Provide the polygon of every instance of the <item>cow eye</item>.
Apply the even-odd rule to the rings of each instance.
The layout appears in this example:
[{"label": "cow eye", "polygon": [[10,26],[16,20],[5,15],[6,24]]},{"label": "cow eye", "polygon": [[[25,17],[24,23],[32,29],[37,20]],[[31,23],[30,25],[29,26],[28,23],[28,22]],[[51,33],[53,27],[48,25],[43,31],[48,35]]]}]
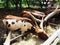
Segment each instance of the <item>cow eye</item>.
[{"label": "cow eye", "polygon": [[8,24],[8,21],[6,21],[6,24]]},{"label": "cow eye", "polygon": [[12,24],[15,24],[15,22],[12,22]]},{"label": "cow eye", "polygon": [[24,26],[26,26],[25,23]]}]

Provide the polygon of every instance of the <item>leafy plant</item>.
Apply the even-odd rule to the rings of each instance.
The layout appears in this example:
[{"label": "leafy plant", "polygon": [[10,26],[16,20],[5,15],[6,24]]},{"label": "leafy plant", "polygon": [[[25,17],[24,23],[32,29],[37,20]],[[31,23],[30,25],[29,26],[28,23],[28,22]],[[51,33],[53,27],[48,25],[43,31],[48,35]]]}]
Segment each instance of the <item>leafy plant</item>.
[{"label": "leafy plant", "polygon": [[57,0],[57,5],[60,5],[60,0]]}]

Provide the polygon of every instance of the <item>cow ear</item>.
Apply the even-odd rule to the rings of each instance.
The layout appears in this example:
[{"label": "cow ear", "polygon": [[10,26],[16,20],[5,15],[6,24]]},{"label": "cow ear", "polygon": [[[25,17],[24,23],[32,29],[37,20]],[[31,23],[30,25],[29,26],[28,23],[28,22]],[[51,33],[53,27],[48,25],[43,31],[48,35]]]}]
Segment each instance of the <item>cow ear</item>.
[{"label": "cow ear", "polygon": [[3,23],[6,27],[6,20],[3,20]]}]

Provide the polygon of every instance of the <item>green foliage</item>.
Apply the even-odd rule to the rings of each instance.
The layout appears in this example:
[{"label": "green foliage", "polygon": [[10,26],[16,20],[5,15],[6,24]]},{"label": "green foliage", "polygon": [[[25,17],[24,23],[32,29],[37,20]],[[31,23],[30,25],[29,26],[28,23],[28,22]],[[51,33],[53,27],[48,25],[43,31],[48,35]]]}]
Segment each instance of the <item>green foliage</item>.
[{"label": "green foliage", "polygon": [[[40,3],[46,0],[0,0],[0,8],[24,8],[28,7],[37,8],[42,8]],[[58,0],[57,3],[58,4],[60,5],[60,0]]]},{"label": "green foliage", "polygon": [[57,5],[60,5],[60,0],[57,0]]}]

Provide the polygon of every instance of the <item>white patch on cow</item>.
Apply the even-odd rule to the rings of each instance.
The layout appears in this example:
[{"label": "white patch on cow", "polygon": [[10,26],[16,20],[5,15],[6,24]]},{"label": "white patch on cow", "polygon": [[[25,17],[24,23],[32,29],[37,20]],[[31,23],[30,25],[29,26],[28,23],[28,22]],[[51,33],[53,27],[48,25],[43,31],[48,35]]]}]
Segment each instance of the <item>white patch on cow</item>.
[{"label": "white patch on cow", "polygon": [[[32,24],[28,22],[24,22],[23,20],[23,23],[20,19],[17,23],[15,19],[9,19],[5,20],[4,18],[3,22],[4,24],[8,29],[13,31],[16,30],[20,28],[22,33],[23,33],[29,29],[31,29],[32,25]],[[8,25],[6,25],[6,21],[8,21]],[[12,24],[13,21],[15,24]],[[10,24],[10,27],[7,26]]]}]

